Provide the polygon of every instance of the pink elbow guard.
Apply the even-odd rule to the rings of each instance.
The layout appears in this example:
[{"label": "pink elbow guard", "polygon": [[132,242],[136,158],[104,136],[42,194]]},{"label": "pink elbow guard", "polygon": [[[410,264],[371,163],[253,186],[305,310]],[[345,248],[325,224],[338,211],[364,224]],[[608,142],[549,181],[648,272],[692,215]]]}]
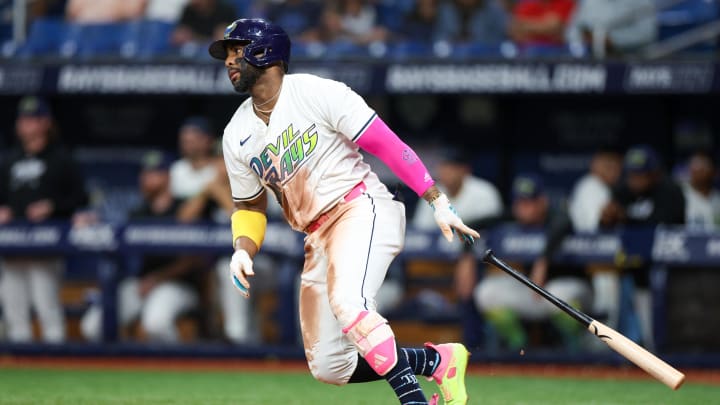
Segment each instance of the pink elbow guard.
[{"label": "pink elbow guard", "polygon": [[380,159],[407,185],[420,197],[435,183],[425,166],[412,149],[401,140],[378,116],[377,116],[356,142],[360,147]]}]

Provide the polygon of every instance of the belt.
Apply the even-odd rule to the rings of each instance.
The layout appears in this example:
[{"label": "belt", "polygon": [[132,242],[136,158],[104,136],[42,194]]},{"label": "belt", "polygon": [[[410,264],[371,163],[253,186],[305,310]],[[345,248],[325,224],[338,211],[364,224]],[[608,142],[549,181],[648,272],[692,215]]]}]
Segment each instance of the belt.
[{"label": "belt", "polygon": [[[364,182],[362,181],[357,184],[345,195],[343,199],[345,202],[349,202],[355,199],[361,195],[365,192],[367,188]],[[310,233],[314,232],[322,226],[330,217],[329,212],[333,209],[331,209],[320,215],[306,227],[306,233]]]}]

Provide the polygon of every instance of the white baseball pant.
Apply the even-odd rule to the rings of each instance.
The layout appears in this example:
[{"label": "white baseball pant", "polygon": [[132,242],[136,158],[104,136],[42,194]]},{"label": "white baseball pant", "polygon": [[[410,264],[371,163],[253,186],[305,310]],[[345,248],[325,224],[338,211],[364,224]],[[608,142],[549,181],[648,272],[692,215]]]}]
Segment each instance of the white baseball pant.
[{"label": "white baseball pant", "polygon": [[32,338],[31,305],[35,309],[41,326],[42,338],[45,342],[58,343],[65,341],[65,320],[62,305],[59,298],[60,285],[64,265],[62,259],[54,258],[35,259],[31,258],[7,258],[2,261],[3,292],[0,296],[5,319],[8,340],[12,342],[30,342]]},{"label": "white baseball pant", "polygon": [[[136,278],[126,278],[118,285],[118,323],[122,326],[126,326],[139,316],[142,327],[151,341],[167,343],[176,343],[179,338],[175,323],[175,321],[179,315],[198,306],[199,302],[198,294],[190,287],[181,283],[172,281],[160,283],[143,298],[139,293],[139,286],[140,280]],[[90,341],[100,341],[102,331],[102,308],[98,305],[93,305],[84,315],[81,321],[81,330],[85,338]]]},{"label": "white baseball pant", "polygon": [[[508,275],[502,274],[493,274],[485,277],[476,287],[474,291],[475,304],[481,312],[501,308],[507,308],[517,313],[520,318],[534,321],[547,319],[550,315],[560,310],[523,284]],[[588,284],[578,277],[559,277],[548,281],[544,288],[549,292],[564,301],[570,303],[579,303],[584,308],[589,308],[591,293]]]},{"label": "white baseball pant", "polygon": [[405,210],[402,204],[392,199],[387,191],[373,193],[369,191],[349,202],[341,202],[329,211],[330,218],[317,230],[305,237],[305,263],[301,279],[300,302],[300,320],[306,357],[313,377],[323,382],[339,385],[346,384],[357,366],[358,352],[354,345],[342,332],[342,328],[351,324],[362,311],[375,310],[376,304],[374,298],[384,279],[389,265],[402,248],[405,234]]}]

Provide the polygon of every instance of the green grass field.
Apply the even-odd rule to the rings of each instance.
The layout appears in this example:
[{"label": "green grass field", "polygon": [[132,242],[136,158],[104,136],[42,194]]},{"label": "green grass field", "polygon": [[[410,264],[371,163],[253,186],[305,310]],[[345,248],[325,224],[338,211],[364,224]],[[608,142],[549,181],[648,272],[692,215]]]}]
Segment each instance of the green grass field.
[{"label": "green grass field", "polygon": [[[0,404],[66,404],[70,405],[127,404],[363,404],[397,404],[388,385],[382,382],[335,387],[318,383],[305,373],[189,372],[123,371],[99,371],[95,370],[73,371],[38,369],[8,369],[0,369]],[[629,381],[557,379],[522,377],[484,377],[472,376],[467,379],[471,404],[705,404],[720,403],[720,387],[688,383],[675,393],[656,381]],[[432,392],[435,385],[422,381],[427,394]]]}]

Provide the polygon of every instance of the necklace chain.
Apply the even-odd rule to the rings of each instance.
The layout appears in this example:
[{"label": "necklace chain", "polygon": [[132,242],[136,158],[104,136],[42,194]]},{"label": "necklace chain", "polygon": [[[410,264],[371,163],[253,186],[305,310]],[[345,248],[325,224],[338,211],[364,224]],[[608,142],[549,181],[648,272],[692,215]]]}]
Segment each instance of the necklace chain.
[{"label": "necklace chain", "polygon": [[269,99],[263,102],[264,103],[257,104],[254,102],[252,103],[256,111],[257,111],[267,116],[268,115],[274,110],[274,106],[272,109],[268,110],[263,110],[258,107],[260,107],[265,105],[276,99],[279,95],[282,88],[282,83],[275,95]]},{"label": "necklace chain", "polygon": [[268,115],[274,110],[274,106],[272,109],[266,110],[262,110],[258,108],[256,107],[258,106],[254,106],[256,111],[264,115]]}]

